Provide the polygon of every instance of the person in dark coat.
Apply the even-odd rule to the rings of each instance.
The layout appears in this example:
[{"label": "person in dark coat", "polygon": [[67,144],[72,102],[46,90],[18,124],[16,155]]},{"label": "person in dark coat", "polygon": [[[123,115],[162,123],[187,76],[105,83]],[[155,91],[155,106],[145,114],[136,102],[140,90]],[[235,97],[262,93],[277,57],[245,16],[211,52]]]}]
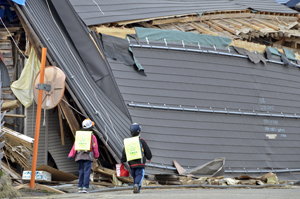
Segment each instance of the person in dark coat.
[{"label": "person in dark coat", "polygon": [[[131,174],[134,180],[133,193],[140,193],[141,184],[144,178],[145,171],[145,167],[146,159],[151,163],[152,155],[151,151],[146,142],[143,138],[139,138],[139,141],[141,153],[141,158],[128,161],[127,160],[129,159],[126,154],[126,143],[123,150],[121,159],[122,163],[127,162],[128,162],[129,165],[131,170]],[[130,133],[132,137],[140,136],[141,131],[141,127],[139,124],[135,123],[130,126]]]}]

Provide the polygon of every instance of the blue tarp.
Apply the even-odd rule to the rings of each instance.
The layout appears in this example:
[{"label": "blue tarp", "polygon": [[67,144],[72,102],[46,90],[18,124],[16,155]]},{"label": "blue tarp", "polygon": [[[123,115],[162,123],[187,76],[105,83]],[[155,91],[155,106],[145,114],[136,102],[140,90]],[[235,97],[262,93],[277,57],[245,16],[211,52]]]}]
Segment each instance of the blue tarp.
[{"label": "blue tarp", "polygon": [[26,0],[11,0],[14,2],[20,5],[23,5],[24,7]]},{"label": "blue tarp", "polygon": [[285,4],[287,5],[285,6],[289,7],[293,7],[300,2],[300,0],[291,0]]}]

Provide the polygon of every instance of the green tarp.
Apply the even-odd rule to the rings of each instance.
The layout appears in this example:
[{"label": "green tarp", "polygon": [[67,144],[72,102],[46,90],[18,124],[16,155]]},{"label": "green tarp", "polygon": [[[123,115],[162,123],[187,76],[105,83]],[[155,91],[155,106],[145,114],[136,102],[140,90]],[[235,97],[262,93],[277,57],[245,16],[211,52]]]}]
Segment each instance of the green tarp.
[{"label": "green tarp", "polygon": [[267,47],[270,51],[272,55],[281,56],[281,54],[279,52],[277,48]]},{"label": "green tarp", "polygon": [[[285,49],[284,47],[283,51],[284,49],[284,53],[289,60],[297,61],[298,59],[295,58],[295,55],[293,50]],[[282,56],[281,55],[278,49],[276,48],[271,47],[267,47],[270,51],[272,55],[278,56]]]},{"label": "green tarp", "polygon": [[167,43],[182,43],[182,41],[186,44],[194,44],[198,45],[198,41],[201,46],[208,46],[213,47],[214,45],[219,48],[226,48],[232,41],[230,38],[217,36],[208,35],[193,33],[177,31],[169,30],[155,29],[147,28],[135,27],[136,33],[140,41],[141,40],[147,40],[147,38],[150,42],[153,41],[160,41],[164,42],[166,40]]},{"label": "green tarp", "polygon": [[297,61],[297,59],[295,57],[294,51],[293,50],[285,49],[284,48],[284,52],[288,59],[292,60]]}]

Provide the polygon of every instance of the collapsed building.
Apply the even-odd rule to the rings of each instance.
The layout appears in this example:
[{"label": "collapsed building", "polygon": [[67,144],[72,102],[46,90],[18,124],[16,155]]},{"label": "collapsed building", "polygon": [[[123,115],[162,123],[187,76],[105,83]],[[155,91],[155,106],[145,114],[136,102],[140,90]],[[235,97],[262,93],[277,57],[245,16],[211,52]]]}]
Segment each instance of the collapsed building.
[{"label": "collapsed building", "polygon": [[[72,146],[74,132],[79,129],[82,118],[88,117],[95,121],[96,134],[100,142],[101,157],[99,162],[111,168],[120,161],[124,138],[129,136],[129,127],[132,122],[138,122],[142,127],[142,137],[146,140],[153,153],[153,161],[147,165],[146,173],[178,173],[173,160],[186,170],[190,170],[218,158],[223,158],[221,168],[225,175],[237,175],[243,173],[260,175],[266,172],[275,172],[278,176],[288,179],[297,179],[299,172],[298,122],[300,105],[298,101],[299,91],[299,22],[299,13],[271,0],[262,2],[229,0],[212,1],[185,1],[173,0],[142,2],[133,0],[119,1],[101,1],[54,0],[50,1],[27,0],[24,6],[8,1],[7,6],[16,13],[20,26],[14,30],[9,30],[23,39],[21,51],[29,51],[26,58],[33,57],[27,73],[33,73],[32,65],[36,66],[41,53],[41,48],[46,47],[48,52],[47,59],[49,64],[61,68],[66,76],[66,89],[64,98],[56,108],[43,111],[37,165],[47,164],[67,173],[76,174],[78,165],[65,159]],[[11,86],[14,95],[23,104],[16,112],[27,117],[13,119],[11,128],[34,139],[35,103],[24,105],[24,96],[29,95],[30,85],[26,94],[22,88]],[[15,50],[15,62],[12,70],[19,67],[12,81],[21,79],[25,59],[19,51]]]}]

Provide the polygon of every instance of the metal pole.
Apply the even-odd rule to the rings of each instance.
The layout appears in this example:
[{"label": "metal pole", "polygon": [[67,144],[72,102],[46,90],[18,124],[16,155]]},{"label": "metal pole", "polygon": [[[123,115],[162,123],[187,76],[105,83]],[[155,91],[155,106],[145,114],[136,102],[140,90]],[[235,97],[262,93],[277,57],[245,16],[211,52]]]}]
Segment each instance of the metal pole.
[{"label": "metal pole", "polygon": [[[31,175],[30,188],[33,189],[34,189],[35,181],[35,176],[37,159],[38,149],[39,136],[40,126],[41,113],[42,105],[43,90],[41,89],[39,90],[38,99],[37,109],[36,122],[35,131],[34,146],[33,155],[32,166]],[[46,61],[47,48],[43,48],[42,51],[41,63],[40,78],[40,84],[44,84],[45,63]]]}]

